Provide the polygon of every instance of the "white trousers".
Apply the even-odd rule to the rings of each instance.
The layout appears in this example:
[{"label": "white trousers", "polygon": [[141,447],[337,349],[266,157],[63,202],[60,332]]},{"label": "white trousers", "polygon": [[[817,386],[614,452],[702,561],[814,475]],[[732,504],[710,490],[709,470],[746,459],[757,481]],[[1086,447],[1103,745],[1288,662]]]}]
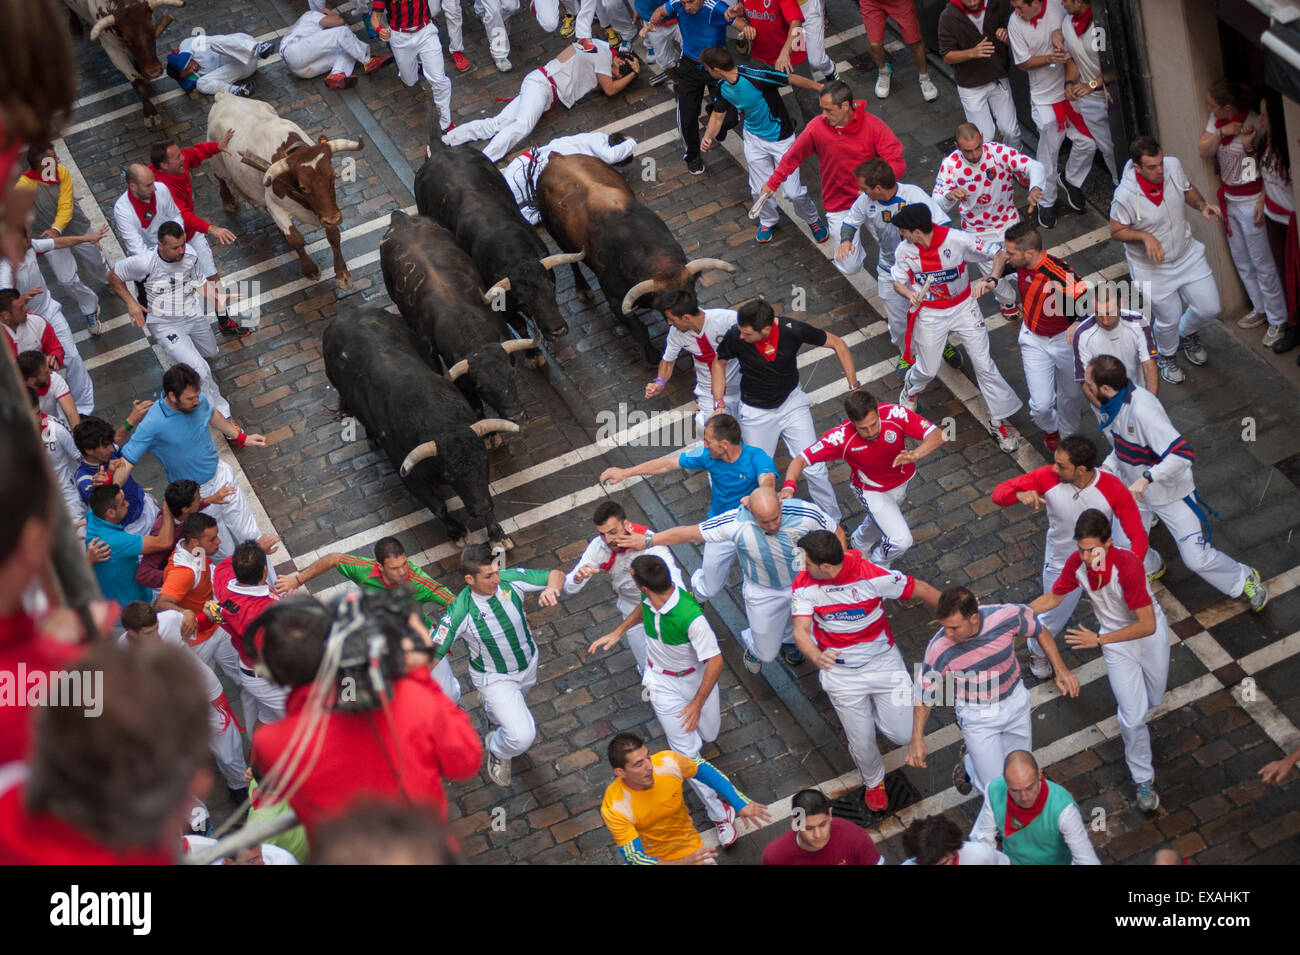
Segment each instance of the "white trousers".
[{"label": "white trousers", "polygon": [[230,405],[221,393],[206,359],[219,355],[219,347],[206,314],[179,318],[163,317],[151,312],[146,327],[172,363],[188,365],[200,376],[200,392],[207,397],[212,407],[226,416],[230,416]]},{"label": "white trousers", "polygon": [[907,745],[911,738],[912,714],[911,680],[898,647],[894,646],[859,669],[837,664],[832,670],[820,670],[820,683],[830,700],[844,728],[850,753],[867,788],[873,788],[881,783],[885,774],[884,762],[877,745],[876,734],[882,733],[897,745]]},{"label": "white trousers", "polygon": [[432,669],[431,674],[433,678],[453,702],[458,704],[462,695],[461,686],[453,671],[448,657],[444,656]]},{"label": "white trousers", "polygon": [[448,38],[448,49],[452,52],[463,52],[464,48],[463,31],[463,18],[460,0],[429,0],[430,16],[435,17],[441,12],[445,17],[445,26]]},{"label": "white trousers", "polygon": [[532,0],[532,10],[539,25],[546,33],[552,33],[558,28],[560,21],[560,0]]},{"label": "white trousers", "polygon": [[1101,155],[1114,184],[1118,185],[1119,171],[1117,167],[1113,139],[1109,123],[1106,99],[1104,92],[1097,92],[1080,98],[1074,102],[1076,110],[1080,113],[1093,137],[1096,148]]},{"label": "white trousers", "polygon": [[[630,42],[636,37],[635,10],[627,0],[598,0],[596,7],[596,13],[598,20],[602,27],[612,27],[622,36],[625,42]],[[581,11],[578,15],[578,22],[581,23]]]},{"label": "white trousers", "polygon": [[852,535],[851,542],[854,548],[864,553],[870,549],[869,557],[872,562],[887,568],[913,545],[913,535],[900,509],[910,480],[895,488],[885,491],[869,491],[853,486],[854,491],[866,510],[865,518]]},{"label": "white trousers", "polygon": [[[865,251],[861,242],[861,229],[854,236],[851,252],[845,259],[833,258],[833,264],[842,274],[849,275],[855,274],[862,269],[865,258]],[[839,245],[840,228],[851,212],[851,208],[835,212],[827,211],[826,216],[831,241]]]},{"label": "white trousers", "polygon": [[[694,417],[697,433],[701,435],[710,418],[715,414],[713,410],[713,399],[710,391],[703,394],[696,393],[697,409]],[[727,392],[724,396],[724,412],[739,421],[740,402],[739,391]]]},{"label": "white trousers", "polygon": [[510,42],[505,20],[519,9],[519,0],[479,0],[484,12],[481,17],[489,43],[490,54],[496,59],[508,57],[510,50]]},{"label": "white trousers", "polygon": [[244,715],[244,725],[251,735],[259,723],[265,724],[275,722],[283,718],[289,689],[258,675],[253,671],[245,667],[241,660],[240,665],[240,686],[241,705]]},{"label": "white trousers", "polygon": [[[1175,541],[1184,564],[1209,584],[1227,596],[1234,598],[1241,596],[1250,569],[1212,546],[1200,517],[1185,499],[1180,499],[1167,504],[1151,506],[1144,500],[1138,502],[1144,526],[1149,531],[1155,516],[1159,518]],[[1151,572],[1160,566],[1161,558],[1154,548],[1149,548],[1145,564],[1147,571]]]},{"label": "white trousers", "polygon": [[431,85],[433,102],[438,113],[440,129],[446,130],[451,123],[451,83],[445,72],[441,44],[435,24],[431,22],[414,34],[391,31],[389,44],[400,79],[407,86],[414,86],[421,71]]},{"label": "white trousers", "polygon": [[1284,292],[1275,261],[1272,255],[1265,224],[1256,225],[1253,220],[1254,201],[1238,202],[1227,200],[1223,212],[1231,224],[1231,232],[1227,239],[1232,258],[1255,312],[1265,315],[1270,325],[1281,326],[1287,324],[1288,311]]},{"label": "white trousers", "polygon": [[[231,485],[235,487],[234,494],[223,504],[210,504],[203,510],[218,522],[221,545],[217,555],[219,559],[229,556],[237,545],[247,540],[257,540],[261,534],[245,496],[237,483],[232,468],[225,462],[219,460],[212,478],[200,485],[200,495],[211,498],[222,486]],[[275,574],[268,557],[268,583],[274,583]]]},{"label": "white trousers", "polygon": [[991,356],[987,326],[972,295],[957,305],[941,309],[923,307],[914,322],[912,350],[916,362],[906,372],[902,394],[908,397],[919,395],[938,373],[943,350],[951,334],[966,348],[979,388],[992,418],[1004,420],[1019,411],[1023,403],[1002,376]]},{"label": "white trousers", "polygon": [[1045,433],[1057,433],[1062,437],[1077,433],[1084,399],[1080,386],[1075,379],[1074,356],[1072,346],[1067,340],[1067,332],[1063,331],[1049,338],[1031,331],[1022,323],[1018,337],[1022,361],[1029,393],[1030,414],[1035,424]]},{"label": "white trousers", "polygon": [[211,637],[202,643],[191,647],[200,660],[217,674],[224,672],[234,686],[241,686],[243,678],[240,660],[228,634],[222,627],[218,626]]},{"label": "white trousers", "polygon": [[597,0],[580,0],[578,11],[576,17],[574,39],[590,39],[597,10]]},{"label": "white trousers", "polygon": [[209,703],[208,717],[210,730],[210,748],[228,788],[239,790],[246,786],[244,779],[247,767],[243,751],[242,736],[238,726],[232,717],[234,712],[227,712],[228,702],[224,694]]},{"label": "white trousers", "polygon": [[[742,136],[743,148],[751,194],[756,199],[779,162],[794,141],[794,135],[778,141],[767,141],[744,130]],[[819,220],[818,209],[802,182],[797,168],[782,184],[783,195],[791,202],[797,215],[811,225]],[[758,217],[760,224],[770,228],[779,221],[779,203],[772,197],[761,209]]]},{"label": "white trousers", "polygon": [[1154,777],[1150,734],[1146,722],[1149,714],[1162,700],[1166,687],[1170,658],[1170,635],[1163,615],[1157,615],[1157,632],[1139,640],[1103,645],[1102,651],[1110,684],[1118,705],[1118,719],[1124,746],[1125,760],[1135,784],[1151,781]]},{"label": "white trousers", "polygon": [[956,717],[967,751],[963,761],[967,774],[975,788],[984,793],[989,782],[1002,774],[1005,757],[1017,749],[1032,752],[1031,697],[1022,681],[1005,701],[956,707]]},{"label": "white trousers", "polygon": [[822,0],[804,0],[800,5],[800,12],[803,17],[803,35],[800,40],[796,40],[796,50],[801,42],[806,53],[809,67],[827,75],[835,72],[834,59],[827,54],[825,35],[825,14]]},{"label": "white trousers", "polygon": [[486,716],[498,726],[487,738],[488,749],[500,759],[509,759],[522,755],[530,748],[536,737],[536,725],[524,696],[537,683],[537,658],[535,654],[528,668],[517,674],[481,673],[471,668],[469,672],[472,682],[479,691]]},{"label": "white trousers", "polygon": [[[743,443],[758,447],[770,455],[774,454],[779,440],[783,442],[791,458],[800,454],[818,440],[811,413],[811,402],[801,388],[796,387],[778,408],[768,409],[758,408],[742,403],[740,407],[740,421]],[[819,463],[805,468],[803,474],[813,501],[838,525],[842,515],[825,464]]]},{"label": "white trousers", "polygon": [[1221,306],[1217,285],[1205,255],[1204,246],[1194,238],[1179,259],[1156,266],[1136,261],[1134,255],[1127,256],[1130,273],[1135,281],[1145,283],[1149,289],[1154,323],[1153,331],[1159,355],[1172,357],[1177,351],[1180,337],[1195,333],[1202,327],[1217,319]]},{"label": "white trousers", "polygon": [[79,267],[99,285],[108,270],[102,251],[91,243],[84,243],[68,248],[52,250],[39,257],[38,261],[44,265],[48,265],[58,283],[73,296],[82,315],[87,316],[95,314],[98,304],[98,296],[81,278]]},{"label": "white trousers", "polygon": [[877,290],[885,310],[885,315],[891,342],[900,353],[904,351],[906,333],[908,300],[899,294],[895,288],[890,273],[877,271]]},{"label": "white trousers", "polygon": [[[1049,611],[1036,615],[1040,623],[1052,636],[1058,647],[1061,645],[1061,635],[1083,596],[1081,588],[1076,588],[1067,594],[1058,606]],[[1046,554],[1042,570],[1041,578],[1043,593],[1048,593],[1059,578],[1065,562],[1056,562],[1052,554]],[[1033,657],[1047,658],[1038,639],[1031,637],[1027,641],[1029,651]]]},{"label": "white trousers", "polygon": [[[1018,151],[1021,149],[1022,139],[1008,78],[1002,79],[975,87],[958,87],[959,98],[967,121],[979,128],[985,142],[999,141]],[[995,129],[1000,135],[995,135]]]},{"label": "white trousers", "polygon": [[356,65],[363,65],[370,59],[370,47],[346,26],[337,26],[283,41],[280,48],[280,53],[287,67],[295,76],[306,79],[335,74],[351,75]]},{"label": "white trousers", "polygon": [[79,414],[88,415],[94,410],[95,404],[93,382],[78,351],[73,333],[68,324],[61,307],[51,295],[50,306],[42,316],[48,321],[64,351],[64,367],[62,371]]},{"label": "white trousers", "polygon": [[1067,121],[1065,130],[1058,130],[1058,123],[1053,107],[1034,103],[1031,112],[1038,129],[1039,141],[1036,158],[1046,168],[1046,180],[1039,205],[1053,208],[1057,196],[1058,160],[1061,147],[1066,137],[1070,139],[1072,145],[1066,165],[1065,180],[1073,186],[1081,186],[1086,179],[1096,147],[1094,140],[1077,129]]},{"label": "white trousers", "polygon": [[249,34],[240,33],[229,35],[209,35],[208,40],[208,50],[222,57],[220,65],[201,73],[198,82],[198,92],[212,94],[224,90],[228,92],[255,74],[258,64],[256,53],[257,40]]},{"label": "white trousers", "polygon": [[666,26],[660,26],[651,30],[644,39],[645,45],[655,51],[656,61],[664,70],[675,67],[681,56],[681,37],[678,25],[676,23]]},{"label": "white trousers", "polygon": [[482,152],[494,162],[498,162],[518,143],[531,133],[545,112],[551,107],[554,97],[550,82],[538,71],[532,71],[524,77],[517,95],[495,116],[458,124],[454,129],[444,135],[443,140],[447,145],[454,146],[486,139],[491,139]]},{"label": "white trousers", "polygon": [[698,603],[705,603],[725,587],[732,564],[736,557],[736,547],[733,542],[704,542],[701,567],[692,573],[690,581],[690,589]]},{"label": "white trousers", "polygon": [[[696,729],[688,733],[681,729],[679,713],[698,693],[703,676],[703,667],[698,667],[691,673],[682,677],[669,676],[651,666],[646,670],[642,681],[657,719],[664,733],[669,748],[690,758],[699,758],[703,743],[715,741],[720,729],[720,693],[716,685],[705,700]],[[704,803],[710,819],[716,822],[726,819],[726,811],[721,800],[713,789],[692,778],[691,785]]]},{"label": "white trousers", "polygon": [[207,235],[197,231],[194,236],[187,243],[193,248],[196,254],[198,268],[205,278],[212,279],[219,274]]},{"label": "white trousers", "polygon": [[749,627],[740,634],[741,640],[747,650],[763,662],[775,660],[783,644],[794,644],[791,610],[792,592],[789,588],[775,589],[756,583],[747,578],[743,581],[742,590]]},{"label": "white trousers", "polygon": [[[643,623],[637,623],[627,631],[625,639],[634,656],[638,672],[643,675],[646,671],[647,650],[646,645],[646,636]],[[617,609],[621,619],[625,619],[632,610],[641,604],[619,597],[616,602]]]}]

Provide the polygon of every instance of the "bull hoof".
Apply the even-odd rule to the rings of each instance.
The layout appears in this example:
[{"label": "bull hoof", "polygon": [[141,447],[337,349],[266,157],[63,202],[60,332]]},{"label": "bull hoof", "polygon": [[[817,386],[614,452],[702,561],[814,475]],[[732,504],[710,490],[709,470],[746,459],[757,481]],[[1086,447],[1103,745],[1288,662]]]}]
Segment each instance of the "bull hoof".
[{"label": "bull hoof", "polygon": [[231,202],[222,206],[224,212],[229,215],[234,215],[238,212],[238,208],[235,203]]},{"label": "bull hoof", "polygon": [[468,546],[470,542],[470,535],[468,530],[462,528],[460,533],[452,538],[453,545],[457,548],[462,549]]},{"label": "bull hoof", "polygon": [[352,289],[353,285],[353,280],[349,272],[341,274],[336,273],[335,278],[335,284],[338,289],[346,291]]},{"label": "bull hoof", "polygon": [[588,289],[578,292],[578,298],[583,304],[590,305],[594,303],[596,299],[595,291]]},{"label": "bull hoof", "polygon": [[317,281],[320,277],[320,268],[313,263],[310,267],[304,267],[302,270],[303,277],[311,281]]},{"label": "bull hoof", "polygon": [[539,350],[534,353],[525,353],[524,362],[525,366],[532,369],[540,369],[546,366],[547,362],[546,355]]},{"label": "bull hoof", "polygon": [[163,124],[161,115],[156,113],[152,116],[146,115],[144,118],[144,123],[146,128],[153,129],[161,128]]},{"label": "bull hoof", "polygon": [[494,552],[499,552],[503,550],[511,550],[515,545],[511,538],[507,537],[500,540],[494,540],[489,542],[490,549]]},{"label": "bull hoof", "polygon": [[488,451],[493,451],[500,447],[503,443],[503,439],[501,433],[493,433],[486,436],[483,440],[484,447]]}]

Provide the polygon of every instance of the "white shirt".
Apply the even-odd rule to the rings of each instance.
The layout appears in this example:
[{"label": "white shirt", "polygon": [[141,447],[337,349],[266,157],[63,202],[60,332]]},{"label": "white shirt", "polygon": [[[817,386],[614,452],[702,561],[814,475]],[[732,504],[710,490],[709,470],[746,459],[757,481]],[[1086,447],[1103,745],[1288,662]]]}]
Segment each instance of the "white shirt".
[{"label": "white shirt", "polygon": [[[1073,865],[1100,865],[1101,863],[1089,838],[1077,805],[1072,802],[1058,816],[1058,827],[1063,840],[1069,848]],[[970,834],[971,840],[989,846],[996,846],[997,824],[987,796]]]},{"label": "white shirt", "polygon": [[[224,692],[216,675],[194,652],[181,636],[182,613],[174,610],[163,610],[157,612],[159,638],[164,643],[182,648],[193,663],[195,670],[204,686],[206,694],[206,699],[210,702],[218,699]],[[132,645],[128,637],[124,632],[119,638],[119,643],[126,648]]]},{"label": "white shirt", "polygon": [[[1268,165],[1261,164],[1260,169],[1266,198],[1265,213],[1268,218],[1282,225],[1288,225],[1291,215],[1294,211],[1294,196],[1291,182],[1280,175],[1278,170]],[[1274,211],[1274,207],[1283,210],[1282,212]]]},{"label": "white shirt", "polygon": [[1077,328],[1073,344],[1075,360],[1075,380],[1081,383],[1085,380],[1086,369],[1091,360],[1099,355],[1111,355],[1123,363],[1129,380],[1138,387],[1146,389],[1143,363],[1157,359],[1157,349],[1150,324],[1140,312],[1121,310],[1120,318],[1114,329],[1106,329],[1092,316],[1083,320]]},{"label": "white shirt", "polygon": [[123,193],[116,201],[113,208],[114,229],[127,255],[132,256],[145,252],[152,246],[156,246],[158,230],[163,222],[172,221],[185,226],[180,211],[166,184],[156,181],[154,186],[155,214],[147,227],[142,223],[133,206],[128,191]]},{"label": "white shirt", "polygon": [[646,627],[646,644],[648,661],[655,669],[677,673],[702,666],[704,662],[721,653],[716,637],[703,613],[693,619],[687,628],[688,642],[683,644],[669,645],[654,637],[660,628],[662,615],[671,611],[680,600],[681,590],[675,590],[662,607],[656,610],[646,598],[642,603],[643,608],[648,608],[654,618],[654,628]]},{"label": "white shirt", "polygon": [[921,203],[930,207],[933,223],[947,225],[950,220],[944,207],[935,202],[929,194],[919,187],[909,183],[898,183],[893,199],[880,201],[873,199],[865,193],[861,194],[851,207],[842,225],[857,229],[865,227],[878,247],[877,275],[887,275],[893,267],[896,248],[900,240],[898,229],[891,224],[892,216],[909,204]]},{"label": "white shirt", "polygon": [[41,437],[71,519],[76,522],[84,518],[85,506],[75,485],[75,474],[81,457],[70,432],[61,419],[43,414],[41,424]]},{"label": "white shirt", "polygon": [[1030,189],[1046,187],[1046,169],[1037,160],[1002,143],[986,142],[978,163],[969,164],[960,150],[955,150],[942,161],[932,193],[933,203],[949,210],[954,202],[946,197],[956,188],[964,189],[968,195],[958,203],[963,230],[980,234],[997,234],[999,240],[1006,230],[1020,221],[1015,199],[1015,186],[1019,176],[1027,176]]},{"label": "white shirt", "polygon": [[[1062,23],[1062,31],[1065,47],[1078,71],[1080,81],[1085,84],[1100,78],[1100,64],[1097,51],[1094,47],[1096,40],[1104,39],[1103,29],[1095,22],[1081,35],[1077,33],[1070,17],[1066,15]],[[1105,91],[1101,89],[1090,91],[1087,96],[1105,98]]]},{"label": "white shirt", "polygon": [[[1058,0],[1045,0],[1045,5],[1035,27],[1012,11],[1007,27],[1012,61],[1018,65],[1033,57],[1051,54],[1053,31],[1062,30],[1068,18]],[[1034,105],[1051,105],[1064,100],[1065,67],[1063,63],[1050,63],[1042,68],[1027,71],[1031,100]]]},{"label": "white shirt", "polygon": [[[260,847],[264,865],[299,865],[297,859],[287,850],[269,843],[263,843]],[[210,837],[188,834],[182,838],[183,846],[187,855],[200,849],[208,849],[219,841]],[[225,865],[224,859],[219,858],[208,864],[213,865]]]},{"label": "white shirt", "polygon": [[[1193,454],[1174,425],[1157,397],[1144,390],[1135,388],[1129,390],[1127,398],[1113,419],[1103,425],[1102,430],[1115,449],[1105,460],[1103,467],[1120,477],[1129,487],[1149,469],[1154,480],[1144,492],[1144,504],[1154,507],[1170,503],[1188,497],[1195,491],[1192,469]],[[1150,460],[1142,463],[1128,463],[1144,456]],[[1121,450],[1127,460],[1120,459]]]},{"label": "white shirt", "polygon": [[[716,348],[729,329],[737,324],[737,312],[729,309],[703,309],[704,323],[701,333],[684,333],[669,325],[662,359],[666,362],[674,362],[683,351],[692,356],[696,375],[695,395],[707,410],[713,408],[711,366],[716,357]],[[726,362],[726,400],[739,401],[740,379],[740,369],[738,360],[732,359]]]},{"label": "white shirt", "polygon": [[795,499],[781,501],[781,523],[777,533],[769,534],[760,526],[747,508],[740,507],[711,518],[699,525],[699,532],[705,543],[731,542],[735,544],[745,580],[766,588],[790,593],[795,577],[804,565],[803,552],[796,543],[805,534],[814,531],[834,531],[836,525],[816,504]]},{"label": "white shirt", "polygon": [[[1252,170],[1246,165],[1246,151],[1242,137],[1238,133],[1226,146],[1221,141],[1216,153],[1219,170],[1220,181],[1227,186],[1235,186],[1248,185],[1259,178],[1257,172],[1249,175],[1245,175]],[[1228,203],[1254,203],[1258,197],[1257,191],[1254,195],[1224,195]],[[1259,115],[1251,111],[1242,122],[1258,131],[1262,128]],[[1217,132],[1215,117],[1210,113],[1205,129],[1206,134]]]},{"label": "white shirt", "polygon": [[570,109],[576,102],[599,85],[598,75],[613,76],[612,52],[607,42],[593,38],[596,50],[590,53],[575,48],[575,54],[566,60],[552,59],[537,72],[549,77],[548,85],[552,85],[560,103]]},{"label": "white shirt", "polygon": [[15,329],[7,325],[1,326],[13,344],[16,354],[20,354],[26,351],[45,351],[42,345],[49,323],[39,314],[29,308],[26,319]]},{"label": "white shirt", "polygon": [[29,249],[19,266],[16,278],[12,266],[7,259],[0,260],[0,288],[12,288],[24,293],[33,288],[42,287],[42,292],[28,301],[29,310],[42,314],[49,314],[56,310],[61,311],[61,307],[51,296],[48,285],[44,280],[38,264],[37,256],[55,249],[54,240],[33,236]]},{"label": "white shirt", "polygon": [[629,158],[636,152],[637,140],[628,138],[610,147],[608,134],[589,132],[558,138],[535,150],[520,154],[506,166],[502,173],[513,194],[523,216],[532,225],[541,224],[541,214],[534,205],[529,204],[531,195],[539,178],[553,155],[587,155],[614,164]]},{"label": "white shirt", "polygon": [[325,13],[309,10],[300,16],[288,33],[281,39],[281,50],[292,43],[322,31],[321,22],[325,17]]},{"label": "white shirt", "polygon": [[630,564],[640,556],[659,556],[665,563],[675,586],[684,587],[682,572],[669,548],[661,546],[648,547],[642,550],[626,550],[616,555],[600,536],[596,536],[589,543],[586,549],[565,579],[564,592],[569,595],[578,594],[593,577],[577,580],[576,573],[583,566],[590,565],[602,568],[609,564],[608,572],[611,585],[622,606],[625,602],[629,605],[624,614],[631,611],[630,605],[640,602],[641,593],[632,577]]},{"label": "white shirt", "polygon": [[41,412],[54,418],[64,425],[68,424],[66,415],[58,402],[62,396],[70,394],[66,381],[58,372],[50,371],[50,382],[44,395],[37,395]]},{"label": "white shirt", "polygon": [[202,314],[203,302],[201,291],[206,282],[193,247],[186,243],[182,257],[175,262],[168,262],[161,257],[156,246],[150,250],[121,259],[112,268],[121,280],[144,282],[148,298],[148,321],[167,318],[195,317]]},{"label": "white shirt", "polygon": [[[956,865],[1012,865],[1009,857],[992,846],[979,842],[965,841],[958,851]],[[910,858],[901,863],[905,865],[917,865],[916,858]]]},{"label": "white shirt", "polygon": [[1001,247],[999,243],[987,240],[971,233],[936,225],[930,248],[923,250],[912,242],[901,240],[896,250],[891,276],[893,280],[920,289],[928,279],[933,279],[925,299],[926,303],[945,303],[966,297],[970,289],[970,282],[966,267],[966,262],[991,262]]},{"label": "white shirt", "polygon": [[1147,270],[1165,269],[1173,271],[1173,267],[1192,246],[1195,241],[1186,218],[1186,192],[1192,188],[1179,159],[1166,155],[1164,159],[1164,192],[1159,207],[1147,199],[1136,180],[1138,173],[1132,159],[1125,164],[1111,204],[1109,216],[1121,224],[1153,235],[1164,249],[1164,262],[1158,266],[1151,262],[1142,242],[1124,242],[1125,253],[1131,269],[1135,266]]}]

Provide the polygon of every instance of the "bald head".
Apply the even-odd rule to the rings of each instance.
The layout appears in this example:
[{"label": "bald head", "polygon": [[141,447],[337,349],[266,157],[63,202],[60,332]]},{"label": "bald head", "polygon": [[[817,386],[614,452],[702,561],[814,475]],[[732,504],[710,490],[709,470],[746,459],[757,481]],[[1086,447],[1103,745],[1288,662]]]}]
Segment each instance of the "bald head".
[{"label": "bald head", "polygon": [[960,124],[956,127],[955,137],[958,141],[963,139],[970,140],[977,138],[982,139],[982,135],[977,127],[973,124],[964,122]]},{"label": "bald head", "polygon": [[1023,750],[1017,750],[1008,755],[1004,763],[1004,776],[1007,786],[1008,795],[1021,808],[1028,809],[1034,806],[1040,795],[1041,787],[1039,768],[1031,753]]},{"label": "bald head", "polygon": [[983,153],[983,138],[978,128],[968,123],[962,123],[957,128],[955,138],[956,145],[966,161],[971,164],[980,161]]},{"label": "bald head", "polygon": [[1158,850],[1154,855],[1152,864],[1157,865],[1183,865],[1183,857],[1174,849],[1165,847]]},{"label": "bald head", "polygon": [[775,534],[780,530],[782,518],[782,502],[776,492],[771,488],[764,486],[757,489],[749,495],[747,506],[755,521],[768,536]]},{"label": "bald head", "polygon": [[1025,767],[1036,776],[1040,770],[1031,752],[1023,750],[1016,750],[1008,754],[1004,762],[1004,774],[1009,772],[1018,767]]},{"label": "bald head", "polygon": [[150,200],[154,194],[155,179],[154,174],[148,166],[138,163],[133,163],[128,166],[126,173],[126,180],[129,191],[138,199],[144,201]]}]

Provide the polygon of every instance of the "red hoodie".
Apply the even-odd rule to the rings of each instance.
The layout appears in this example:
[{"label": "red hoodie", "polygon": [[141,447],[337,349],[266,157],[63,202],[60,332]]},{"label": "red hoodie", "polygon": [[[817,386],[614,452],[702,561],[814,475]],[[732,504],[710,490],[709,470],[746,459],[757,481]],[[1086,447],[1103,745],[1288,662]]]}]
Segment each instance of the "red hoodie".
[{"label": "red hoodie", "polygon": [[17,785],[0,794],[0,865],[174,865],[173,852],[163,848],[148,848],[114,849],[98,844],[85,834],[59,818],[43,813],[30,814],[25,807],[25,786]]},{"label": "red hoodie", "polygon": [[0,617],[0,676],[12,689],[14,696],[10,701],[0,694],[0,764],[26,759],[35,709],[26,705],[28,689],[32,684],[29,676],[28,686],[17,686],[20,671],[29,674],[62,670],[76,660],[83,653],[83,648],[59,642],[39,633],[32,619],[21,611],[12,617]]},{"label": "red hoodie", "polygon": [[156,178],[168,187],[181,213],[187,241],[197,232],[208,233],[211,224],[197,216],[194,209],[193,186],[189,171],[221,151],[217,142],[205,142],[183,149],[184,171],[181,175],[171,175],[154,166],[149,167],[154,173]]},{"label": "red hoodie", "polygon": [[864,101],[855,101],[853,118],[842,128],[831,127],[823,115],[813,119],[797,137],[768,181],[767,186],[774,191],[813,151],[818,155],[823,205],[827,213],[846,211],[861,193],[853,171],[862,163],[878,157],[889,163],[900,182],[907,172],[902,144],[886,123],[868,112]]}]

